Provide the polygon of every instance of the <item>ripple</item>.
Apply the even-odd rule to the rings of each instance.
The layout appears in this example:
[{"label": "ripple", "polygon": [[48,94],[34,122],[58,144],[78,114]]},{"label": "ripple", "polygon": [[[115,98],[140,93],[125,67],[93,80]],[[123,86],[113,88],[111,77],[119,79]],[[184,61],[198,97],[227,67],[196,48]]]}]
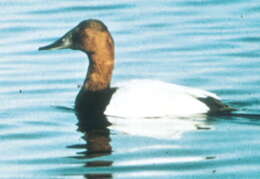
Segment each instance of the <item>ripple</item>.
[{"label": "ripple", "polygon": [[[225,1],[209,0],[169,1],[160,1],[135,0],[123,2],[118,0],[112,1],[59,1],[29,0],[25,1],[3,0],[1,4],[1,31],[3,35],[0,44],[0,73],[1,77],[0,88],[0,140],[0,152],[2,153],[0,167],[2,178],[80,178],[84,177],[129,178],[259,178],[259,163],[260,149],[259,136],[260,124],[258,115],[260,110],[259,73],[259,2],[251,0],[247,1],[237,0]],[[238,109],[237,115],[212,117],[203,120],[199,118],[172,120],[166,119],[154,121],[121,121],[121,126],[115,125],[111,126],[107,145],[111,145],[112,153],[88,154],[90,142],[88,143],[86,134],[78,132],[77,119],[72,110],[73,102],[86,73],[87,63],[86,56],[78,52],[68,50],[39,52],[38,47],[54,41],[82,20],[97,17],[105,22],[113,35],[116,45],[116,65],[113,82],[139,78],[151,78],[205,89],[217,93],[225,102]]]},{"label": "ripple", "polygon": [[108,5],[100,6],[102,5],[96,6],[76,6],[60,8],[45,10],[41,11],[37,10],[38,11],[32,11],[26,13],[33,14],[44,14],[61,13],[71,12],[88,11],[98,11],[111,10],[115,10],[128,8],[132,8],[133,6],[134,5],[126,4],[114,4],[112,5]]}]

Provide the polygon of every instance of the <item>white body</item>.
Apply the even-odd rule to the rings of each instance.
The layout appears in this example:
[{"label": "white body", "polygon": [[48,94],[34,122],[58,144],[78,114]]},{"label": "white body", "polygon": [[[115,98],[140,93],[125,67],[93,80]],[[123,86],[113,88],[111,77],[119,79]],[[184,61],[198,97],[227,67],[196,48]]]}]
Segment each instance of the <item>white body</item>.
[{"label": "white body", "polygon": [[205,97],[205,98],[209,96],[214,98],[219,99],[219,97],[212,93],[203,90],[181,86],[164,82],[153,80],[132,80],[130,81],[116,84],[117,87],[119,87],[115,93],[114,93],[110,102],[106,109],[105,114],[108,115],[123,117],[161,117],[170,116],[187,117],[193,115],[206,113],[209,111],[209,107],[202,102],[197,99],[199,97]]}]

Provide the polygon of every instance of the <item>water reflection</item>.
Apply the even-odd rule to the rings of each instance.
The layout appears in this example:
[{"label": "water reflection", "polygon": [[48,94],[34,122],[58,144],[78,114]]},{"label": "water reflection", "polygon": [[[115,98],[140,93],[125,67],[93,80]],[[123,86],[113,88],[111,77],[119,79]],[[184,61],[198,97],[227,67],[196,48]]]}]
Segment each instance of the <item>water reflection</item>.
[{"label": "water reflection", "polygon": [[[85,150],[76,154],[78,155],[74,158],[81,160],[86,159],[96,158],[93,160],[85,162],[84,167],[88,168],[97,167],[110,167],[113,163],[113,161],[107,160],[100,160],[99,157],[109,155],[112,153],[112,148],[110,142],[111,141],[110,134],[110,130],[106,127],[110,124],[107,119],[104,115],[93,115],[87,114],[83,111],[81,112],[77,112],[76,115],[78,119],[78,130],[83,133],[83,137],[82,138],[86,141],[86,145],[78,145],[70,146],[70,148],[80,148]],[[98,179],[103,178],[112,178],[112,174],[108,173],[93,173],[89,174],[85,174],[84,177],[89,179],[98,178]]]},{"label": "water reflection", "polygon": [[[82,175],[86,178],[113,178],[112,172],[111,168],[131,167],[134,168],[139,166],[146,167],[150,167],[150,163],[171,167],[188,161],[193,162],[204,160],[213,160],[216,156],[213,154],[208,154],[204,156],[180,156],[179,157],[178,150],[182,151],[183,149],[181,145],[179,146],[177,141],[185,140],[185,133],[196,131],[204,131],[213,130],[215,125],[214,118],[206,115],[199,115],[186,118],[174,117],[167,116],[158,118],[124,118],[112,116],[105,116],[104,114],[97,112],[93,112],[93,110],[82,110],[75,112],[75,114],[78,120],[77,126],[79,131],[83,134],[82,138],[85,142],[81,144],[69,146],[69,148],[74,148],[82,150],[76,154],[73,158],[78,160],[82,164],[83,168]],[[118,160],[111,156],[113,149],[116,150],[111,144],[111,131],[113,131],[117,134],[121,134],[127,136],[138,136],[151,138],[163,140],[162,141],[169,140],[170,144],[170,148],[165,149],[165,145],[152,144],[146,146],[142,149],[137,142],[136,148],[129,150],[125,150],[117,154],[128,156],[127,160]],[[139,159],[131,158],[131,153],[139,152],[143,150],[143,155],[146,156],[146,151],[150,151],[153,147],[157,147],[156,150],[161,151],[166,151],[172,153],[176,153],[174,157],[170,156],[166,158],[160,156],[153,156],[152,158],[146,157],[140,157]],[[185,154],[185,148],[183,152]]]},{"label": "water reflection", "polygon": [[214,127],[210,124],[211,122],[206,115],[196,115],[198,116],[186,117],[187,118],[181,117],[171,117],[169,116],[157,118],[134,118],[128,119],[113,117],[108,117],[109,121],[113,124],[108,128],[112,130],[120,131],[126,134],[133,135],[149,137],[161,139],[180,139],[185,132],[197,130],[210,130]]}]

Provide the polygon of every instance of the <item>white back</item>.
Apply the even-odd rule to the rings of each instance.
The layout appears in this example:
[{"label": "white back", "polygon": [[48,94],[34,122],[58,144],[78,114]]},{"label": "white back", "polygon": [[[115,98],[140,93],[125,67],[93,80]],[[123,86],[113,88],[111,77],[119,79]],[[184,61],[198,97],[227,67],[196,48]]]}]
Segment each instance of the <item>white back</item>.
[{"label": "white back", "polygon": [[193,88],[186,87],[172,84],[155,80],[133,80],[125,82],[116,84],[119,88],[112,97],[110,103],[107,108],[104,114],[109,115],[125,117],[152,117],[175,116],[189,116],[191,115],[205,113],[209,111],[209,108],[203,103],[195,98],[200,97],[205,97],[210,96],[219,99],[215,94],[205,91]]}]

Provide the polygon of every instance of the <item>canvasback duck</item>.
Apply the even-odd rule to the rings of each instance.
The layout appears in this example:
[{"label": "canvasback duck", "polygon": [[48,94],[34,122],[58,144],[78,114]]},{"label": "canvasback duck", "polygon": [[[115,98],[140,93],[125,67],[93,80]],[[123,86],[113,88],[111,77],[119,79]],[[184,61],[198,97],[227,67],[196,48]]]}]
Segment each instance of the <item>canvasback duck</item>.
[{"label": "canvasback duck", "polygon": [[85,111],[86,113],[104,115],[123,117],[160,117],[169,116],[186,117],[199,114],[227,114],[234,110],[233,108],[223,103],[217,95],[203,90],[182,86],[154,80],[132,80],[117,84],[117,87],[110,87],[115,60],[114,49],[114,41],[108,29],[104,23],[98,20],[89,19],[81,22],[75,27],[55,42],[49,45],[39,48],[39,50],[71,49],[75,50],[79,50],[87,54],[89,61],[89,66],[87,72],[87,74],[81,89],[76,98],[75,103],[75,108],[76,112]]}]

